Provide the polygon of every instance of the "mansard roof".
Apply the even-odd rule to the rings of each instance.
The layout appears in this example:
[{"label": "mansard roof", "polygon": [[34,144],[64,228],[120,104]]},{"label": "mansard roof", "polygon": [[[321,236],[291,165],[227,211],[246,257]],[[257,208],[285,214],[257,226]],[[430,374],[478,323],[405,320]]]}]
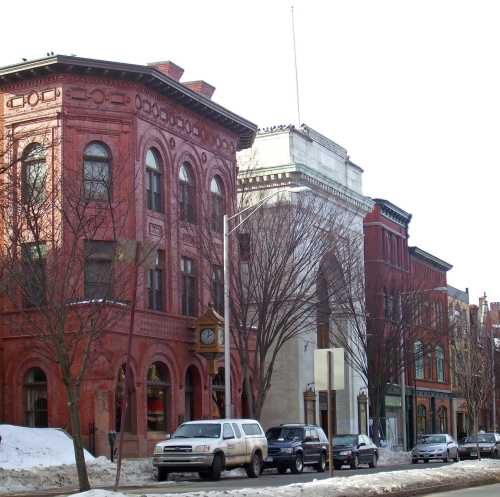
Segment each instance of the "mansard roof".
[{"label": "mansard roof", "polygon": [[55,55],[39,59],[27,61],[17,64],[0,67],[0,85],[16,83],[20,81],[56,73],[68,73],[110,77],[122,80],[127,80],[145,85],[175,100],[179,103],[208,118],[239,135],[238,150],[249,148],[252,144],[256,134],[257,126],[198,93],[153,67],[147,66],[62,55]]}]

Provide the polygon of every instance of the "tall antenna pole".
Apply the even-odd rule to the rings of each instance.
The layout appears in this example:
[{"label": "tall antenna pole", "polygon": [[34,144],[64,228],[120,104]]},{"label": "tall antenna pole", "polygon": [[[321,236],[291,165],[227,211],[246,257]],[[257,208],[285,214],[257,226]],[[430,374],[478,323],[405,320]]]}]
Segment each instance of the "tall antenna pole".
[{"label": "tall antenna pole", "polygon": [[297,116],[298,120],[298,127],[301,123],[300,114],[299,94],[298,71],[297,65],[296,42],[295,34],[294,17],[294,8],[292,4],[291,9],[292,30],[293,40],[293,45],[294,57],[295,69],[296,91]]}]

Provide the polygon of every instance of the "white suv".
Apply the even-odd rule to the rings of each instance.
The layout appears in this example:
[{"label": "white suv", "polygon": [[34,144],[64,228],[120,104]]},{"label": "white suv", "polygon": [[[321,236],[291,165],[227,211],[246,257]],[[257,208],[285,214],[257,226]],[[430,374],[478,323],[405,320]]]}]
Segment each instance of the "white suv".
[{"label": "white suv", "polygon": [[167,480],[169,472],[198,472],[201,478],[207,478],[218,480],[222,471],[239,467],[244,467],[249,477],[255,478],[260,475],[263,462],[267,457],[268,449],[267,440],[261,426],[258,421],[250,419],[224,419],[220,420],[204,420],[187,422],[180,425],[170,438],[157,444],[154,449],[153,464],[157,471],[157,481]]}]

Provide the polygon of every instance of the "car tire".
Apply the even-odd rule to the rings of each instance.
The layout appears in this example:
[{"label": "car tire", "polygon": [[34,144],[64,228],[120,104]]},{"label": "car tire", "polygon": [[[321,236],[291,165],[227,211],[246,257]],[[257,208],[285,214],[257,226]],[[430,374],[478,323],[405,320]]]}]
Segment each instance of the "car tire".
[{"label": "car tire", "polygon": [[297,454],[294,461],[291,466],[291,469],[292,473],[297,474],[302,473],[304,467],[302,454]]},{"label": "car tire", "polygon": [[168,474],[169,474],[166,468],[159,466],[157,468],[157,481],[166,481],[168,478]]},{"label": "car tire", "polygon": [[418,464],[418,459],[412,459],[412,464]]},{"label": "car tire", "polygon": [[359,459],[357,455],[355,456],[354,456],[353,460],[352,460],[350,465],[351,469],[358,469],[359,465]]},{"label": "car tire", "polygon": [[257,452],[253,454],[251,462],[245,466],[246,473],[249,478],[257,478],[260,476],[262,464],[262,459],[259,453],[258,454]]},{"label": "car tire", "polygon": [[315,465],[315,468],[317,472],[324,472],[326,468],[326,456],[324,452],[321,452],[320,457],[319,463]]},{"label": "car tire", "polygon": [[210,478],[211,480],[216,481],[220,480],[221,473],[223,469],[223,459],[221,454],[215,454],[212,464],[212,466],[209,472]]},{"label": "car tire", "polygon": [[278,467],[277,465],[277,472],[280,474],[285,474],[287,472],[288,468],[288,467],[283,465],[279,465]]},{"label": "car tire", "polygon": [[423,459],[424,464],[425,464],[429,463],[429,459]]},{"label": "car tire", "polygon": [[449,451],[448,450],[446,458],[443,459],[444,464],[445,463],[449,463],[451,462],[450,455]]},{"label": "car tire", "polygon": [[458,450],[456,456],[454,459],[455,462],[460,462],[460,456],[458,452]]},{"label": "car tire", "polygon": [[369,464],[370,469],[371,468],[375,468],[377,465],[377,458],[376,454],[373,454],[372,456],[372,460]]}]

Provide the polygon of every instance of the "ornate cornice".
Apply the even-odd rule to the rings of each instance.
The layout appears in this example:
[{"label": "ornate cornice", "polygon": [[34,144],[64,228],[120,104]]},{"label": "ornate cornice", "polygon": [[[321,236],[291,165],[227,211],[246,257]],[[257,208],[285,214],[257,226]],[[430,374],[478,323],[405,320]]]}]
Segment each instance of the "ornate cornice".
[{"label": "ornate cornice", "polygon": [[405,211],[394,204],[384,199],[374,198],[373,200],[375,204],[381,206],[381,214],[388,219],[406,228],[407,229],[412,218],[412,214]]},{"label": "ornate cornice", "polygon": [[417,258],[422,261],[440,270],[441,271],[446,272],[452,269],[452,265],[425,251],[415,246],[409,247],[410,255]]}]

